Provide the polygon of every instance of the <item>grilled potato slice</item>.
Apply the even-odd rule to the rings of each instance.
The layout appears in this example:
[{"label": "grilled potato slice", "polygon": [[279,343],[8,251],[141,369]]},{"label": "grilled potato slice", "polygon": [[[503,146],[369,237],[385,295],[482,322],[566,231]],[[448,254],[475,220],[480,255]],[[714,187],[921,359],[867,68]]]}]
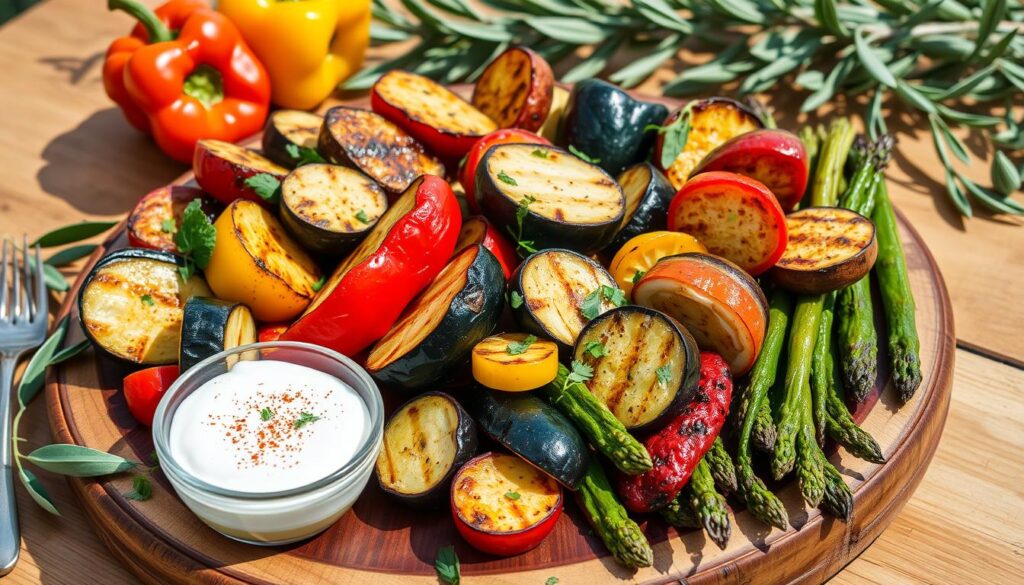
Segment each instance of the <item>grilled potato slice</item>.
[{"label": "grilled potato slice", "polygon": [[476,83],[471,103],[496,123],[499,128],[521,128],[532,132],[538,130],[546,120],[553,99],[554,76],[550,66],[538,53],[523,47],[513,47],[506,50],[487,66]]},{"label": "grilled potato slice", "polygon": [[789,232],[789,242],[783,254],[774,267],[771,274],[776,283],[792,291],[803,294],[819,294],[843,288],[859,280],[869,272],[877,258],[877,241],[875,237],[875,226],[868,218],[847,209],[819,207],[803,209],[788,215],[786,221]]}]

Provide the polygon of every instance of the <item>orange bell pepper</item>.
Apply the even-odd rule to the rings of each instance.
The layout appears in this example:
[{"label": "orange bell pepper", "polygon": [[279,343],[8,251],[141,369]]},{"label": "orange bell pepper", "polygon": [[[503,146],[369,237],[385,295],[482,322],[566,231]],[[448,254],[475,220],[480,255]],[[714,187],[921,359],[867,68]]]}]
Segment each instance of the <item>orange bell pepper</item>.
[{"label": "orange bell pepper", "polygon": [[190,162],[197,141],[206,138],[235,142],[259,131],[264,124],[269,108],[270,82],[265,70],[250,50],[236,27],[225,17],[198,0],[172,0],[153,11],[133,0],[108,0],[108,9],[126,11],[140,21],[130,36],[117,39],[109,47],[104,68],[104,85],[109,97],[119,105],[130,123],[141,130],[152,134],[158,146],[171,157],[182,162]]}]

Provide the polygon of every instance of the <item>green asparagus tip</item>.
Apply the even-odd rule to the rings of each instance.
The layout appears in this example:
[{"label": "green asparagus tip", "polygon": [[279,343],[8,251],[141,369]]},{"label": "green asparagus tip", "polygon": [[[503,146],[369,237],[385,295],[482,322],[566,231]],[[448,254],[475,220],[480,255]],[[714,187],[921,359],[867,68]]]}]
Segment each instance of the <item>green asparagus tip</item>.
[{"label": "green asparagus tip", "polygon": [[738,468],[737,472],[742,476],[740,480],[743,497],[748,509],[761,522],[785,531],[788,527],[788,515],[783,504],[765,485],[761,480],[750,471],[744,477],[744,470]]},{"label": "green asparagus tip", "polygon": [[653,550],[635,522],[628,520],[617,528],[617,540],[620,545],[612,550],[613,556],[625,566],[632,568],[650,567],[653,563]]},{"label": "green asparagus tip", "polygon": [[846,388],[850,389],[857,401],[862,402],[870,393],[877,377],[877,353],[873,351],[861,351],[855,350],[848,353],[849,357],[842,370],[843,374],[843,382]]},{"label": "green asparagus tip", "polygon": [[846,522],[851,518],[854,503],[852,493],[840,474],[830,463],[826,462],[825,467],[825,477],[826,481],[825,492],[821,507],[827,512]]},{"label": "green asparagus tip", "polygon": [[902,403],[906,403],[912,398],[922,381],[922,377],[920,369],[920,364],[915,354],[911,353],[907,353],[899,355],[893,355],[892,358],[894,368],[893,375],[893,382],[899,399]]}]

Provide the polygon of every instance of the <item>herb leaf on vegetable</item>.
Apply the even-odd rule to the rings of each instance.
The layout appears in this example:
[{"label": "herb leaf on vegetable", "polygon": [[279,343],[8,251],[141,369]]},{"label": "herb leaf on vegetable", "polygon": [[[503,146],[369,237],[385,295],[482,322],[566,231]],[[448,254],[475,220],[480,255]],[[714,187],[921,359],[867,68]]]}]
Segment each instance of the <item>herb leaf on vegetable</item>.
[{"label": "herb leaf on vegetable", "polygon": [[584,347],[584,353],[596,359],[598,359],[606,355],[606,349],[603,343],[599,341],[588,341]]},{"label": "herb leaf on vegetable", "polygon": [[247,178],[243,183],[252,189],[254,193],[268,203],[275,204],[280,200],[280,194],[281,182],[273,175],[266,173],[260,173]]},{"label": "herb leaf on vegetable", "polygon": [[311,285],[313,292],[319,292],[322,288],[326,282],[327,276],[323,274],[318,280]]},{"label": "herb leaf on vegetable", "polygon": [[316,149],[307,147],[301,147],[295,144],[291,143],[286,145],[285,149],[289,156],[296,162],[296,166],[300,166],[315,163],[325,163],[327,162]]},{"label": "herb leaf on vegetable", "polygon": [[514,178],[509,175],[503,170],[498,172],[497,178],[501,181],[512,186],[518,186],[518,182]]},{"label": "herb leaf on vegetable", "polygon": [[199,200],[192,200],[183,211],[181,223],[175,237],[175,241],[178,251],[186,260],[185,266],[178,268],[183,281],[188,279],[194,272],[195,268],[204,269],[209,263],[216,241],[216,229],[202,209]]},{"label": "herb leaf on vegetable", "polygon": [[359,221],[364,224],[370,224],[371,222],[366,214],[365,210],[361,209],[355,214],[355,218]]},{"label": "herb leaf on vegetable", "polygon": [[510,355],[519,355],[527,351],[527,350],[533,343],[537,341],[537,337],[531,334],[525,337],[522,341],[514,342],[510,342],[506,347],[506,352]]},{"label": "herb leaf on vegetable", "polygon": [[152,306],[154,305],[154,301],[151,295],[147,294],[145,294],[140,297],[140,301],[148,306]]},{"label": "herb leaf on vegetable", "polygon": [[567,378],[567,382],[571,383],[584,382],[590,380],[593,376],[593,367],[573,359],[570,366],[570,372]]},{"label": "herb leaf on vegetable", "polygon": [[664,364],[664,365],[656,369],[655,373],[659,384],[663,385],[667,383],[671,380],[671,369],[670,364]]},{"label": "herb leaf on vegetable", "polygon": [[522,236],[523,224],[529,212],[529,205],[537,201],[532,195],[526,195],[519,203],[516,210],[516,230],[512,230],[511,226],[507,226],[507,230],[514,239],[517,247],[517,251],[522,250],[528,253],[533,253],[537,251],[534,247],[534,240],[523,240]]},{"label": "herb leaf on vegetable", "polygon": [[512,491],[508,491],[505,495],[506,498],[515,501],[515,500],[519,500],[521,496],[518,492]]},{"label": "herb leaf on vegetable", "polygon": [[585,162],[596,165],[600,163],[601,159],[592,157],[588,155],[574,146],[570,144],[567,149],[575,156],[579,158]]},{"label": "herb leaf on vegetable", "polygon": [[635,285],[639,282],[646,272],[642,270],[637,269],[631,279],[631,283]]},{"label": "herb leaf on vegetable", "polygon": [[524,302],[524,298],[521,294],[514,290],[511,290],[509,297],[509,301],[511,308],[516,309],[522,306]]}]

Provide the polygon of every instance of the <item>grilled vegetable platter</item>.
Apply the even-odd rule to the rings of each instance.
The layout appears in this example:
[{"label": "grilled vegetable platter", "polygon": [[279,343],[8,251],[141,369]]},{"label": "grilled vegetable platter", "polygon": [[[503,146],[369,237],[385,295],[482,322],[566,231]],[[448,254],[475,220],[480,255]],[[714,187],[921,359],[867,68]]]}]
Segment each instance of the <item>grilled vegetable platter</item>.
[{"label": "grilled vegetable platter", "polygon": [[779,129],[766,111],[722,96],[696,100],[674,111],[595,79],[560,88],[542,56],[517,46],[493,59],[468,100],[416,73],[397,71],[383,75],[371,90],[369,110],[339,105],[319,114],[281,109],[269,117],[260,150],[219,141],[200,141],[194,152],[195,185],[164,187],[144,196],[127,219],[130,246],[101,258],[83,281],[77,303],[84,331],[103,353],[133,368],[122,384],[131,414],[148,425],[159,398],[180,373],[217,352],[248,343],[278,339],[320,344],[358,360],[379,384],[391,409],[375,474],[381,492],[409,513],[445,515],[468,545],[492,556],[518,555],[543,543],[565,509],[574,508],[621,566],[650,567],[654,556],[640,524],[652,521],[700,531],[724,549],[732,533],[730,506],[746,507],[766,527],[788,528],[787,510],[774,493],[782,482],[796,480],[806,504],[846,521],[853,512],[853,496],[843,476],[825,456],[836,444],[866,461],[885,463],[880,446],[852,417],[879,377],[878,348],[884,343],[898,402],[907,402],[921,382],[920,351],[906,263],[884,177],[891,139],[857,137],[846,118],[792,131]]}]

